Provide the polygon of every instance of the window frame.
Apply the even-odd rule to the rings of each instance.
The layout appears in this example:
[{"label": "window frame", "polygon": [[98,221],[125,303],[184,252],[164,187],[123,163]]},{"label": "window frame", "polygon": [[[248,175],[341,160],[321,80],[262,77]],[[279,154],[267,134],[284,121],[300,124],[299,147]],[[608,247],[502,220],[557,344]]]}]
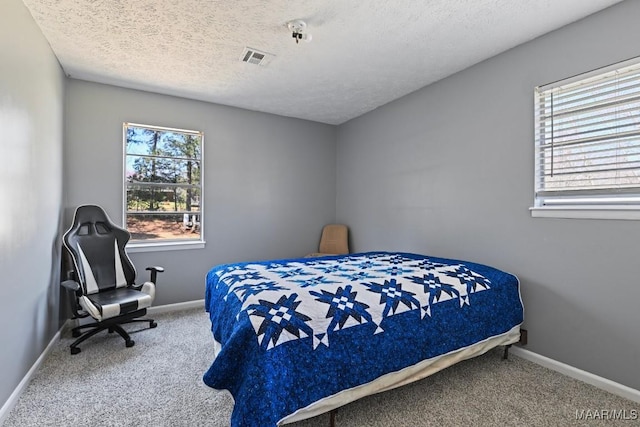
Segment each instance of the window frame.
[{"label": "window frame", "polygon": [[[545,190],[540,184],[544,166],[543,156],[540,152],[541,136],[539,139],[539,131],[543,125],[540,112],[540,97],[544,94],[562,87],[572,86],[578,83],[583,83],[585,88],[589,88],[589,84],[594,84],[597,79],[624,69],[635,68],[640,71],[640,57],[633,58],[554,82],[539,86],[534,89],[534,181],[533,185],[534,203],[530,209],[531,217],[585,219],[605,219],[640,220],[640,188],[632,190],[614,186],[604,189],[593,189],[578,191],[564,190],[567,194],[542,194]],[[622,127],[622,116],[615,124]],[[640,82],[640,76],[633,81]]]},{"label": "window frame", "polygon": [[[123,227],[129,231],[127,227],[128,202],[127,195],[127,157],[129,154],[127,150],[127,129],[130,127],[135,127],[165,132],[172,132],[193,135],[198,135],[200,138],[200,155],[198,159],[200,166],[200,181],[199,190],[200,194],[199,213],[200,218],[199,227],[199,239],[155,239],[146,241],[144,240],[130,240],[127,244],[127,249],[129,253],[142,252],[148,252],[172,250],[197,249],[204,248],[206,243],[204,239],[204,203],[204,145],[205,137],[204,132],[192,130],[129,122],[124,122],[122,128],[123,166],[122,177],[123,181],[122,194],[123,199],[122,218]],[[178,158],[169,157],[173,160]]]}]

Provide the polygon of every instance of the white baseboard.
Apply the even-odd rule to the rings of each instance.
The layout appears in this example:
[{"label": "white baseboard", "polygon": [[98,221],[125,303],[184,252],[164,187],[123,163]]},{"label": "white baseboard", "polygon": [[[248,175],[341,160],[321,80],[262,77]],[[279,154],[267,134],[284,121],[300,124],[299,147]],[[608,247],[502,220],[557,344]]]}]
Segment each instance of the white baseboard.
[{"label": "white baseboard", "polygon": [[50,341],[49,343],[30,369],[23,378],[9,397],[0,410],[0,426],[2,426],[10,413],[17,403],[20,397],[30,382],[32,377],[55,345],[59,341],[62,334],[69,326],[69,322],[72,320],[67,320]]},{"label": "white baseboard", "polygon": [[580,369],[516,346],[512,346],[510,350],[512,353],[527,360],[575,379],[579,380],[611,393],[625,398],[635,402],[640,403],[640,391]]},{"label": "white baseboard", "polygon": [[204,299],[200,299],[202,300],[197,300],[178,303],[169,304],[158,306],[152,306],[147,309],[147,313],[152,315],[157,314],[190,309],[197,308],[204,308]]},{"label": "white baseboard", "polygon": [[[53,337],[47,346],[26,374],[5,403],[0,409],[0,426],[2,426],[11,411],[15,406],[20,397],[30,382],[32,377],[55,345],[59,341],[62,334],[68,329],[76,326],[78,319],[68,319]],[[204,299],[152,307],[147,309],[148,314],[157,314],[190,309],[204,307]]]}]

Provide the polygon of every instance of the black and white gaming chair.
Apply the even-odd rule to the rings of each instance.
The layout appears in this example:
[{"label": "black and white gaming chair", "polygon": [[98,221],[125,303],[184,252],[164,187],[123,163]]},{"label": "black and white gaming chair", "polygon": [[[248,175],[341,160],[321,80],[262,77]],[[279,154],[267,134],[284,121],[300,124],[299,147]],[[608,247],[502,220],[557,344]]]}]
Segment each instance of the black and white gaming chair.
[{"label": "black and white gaming chair", "polygon": [[[72,331],[74,337],[80,337],[70,345],[71,354],[76,354],[80,352],[79,344],[99,332],[106,329],[110,332],[116,332],[124,338],[127,347],[132,347],[135,343],[120,325],[133,322],[148,322],[151,329],[158,325],[153,319],[136,319],[145,315],[147,307],[151,307],[155,294],[155,285],[157,273],[165,270],[161,267],[149,267],[151,279],[141,285],[135,285],[136,271],[125,250],[125,246],[130,237],[129,232],[116,226],[101,207],[92,205],[85,205],[77,208],[71,228],[63,236],[64,245],[73,261],[74,270],[72,274],[73,280],[62,281],[62,286],[72,292],[74,318],[92,317],[97,322],[75,327]],[[81,333],[84,328],[90,329]]]}]

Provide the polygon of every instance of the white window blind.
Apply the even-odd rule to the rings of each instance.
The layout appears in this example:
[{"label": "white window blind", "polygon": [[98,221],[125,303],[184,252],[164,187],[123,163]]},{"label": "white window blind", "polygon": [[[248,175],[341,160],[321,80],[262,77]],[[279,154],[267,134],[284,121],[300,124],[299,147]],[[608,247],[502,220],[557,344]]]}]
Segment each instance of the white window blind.
[{"label": "white window blind", "polygon": [[637,205],[640,209],[640,61],[635,60],[602,69],[548,85],[536,88],[535,95],[535,162],[535,206],[550,206]]}]

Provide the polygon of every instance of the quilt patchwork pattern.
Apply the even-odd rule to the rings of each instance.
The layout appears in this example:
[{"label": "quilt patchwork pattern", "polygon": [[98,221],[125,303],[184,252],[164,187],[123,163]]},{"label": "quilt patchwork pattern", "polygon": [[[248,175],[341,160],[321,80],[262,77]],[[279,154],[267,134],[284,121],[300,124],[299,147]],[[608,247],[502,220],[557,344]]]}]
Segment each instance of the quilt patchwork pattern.
[{"label": "quilt patchwork pattern", "polygon": [[460,307],[472,304],[472,294],[490,289],[490,280],[460,264],[447,264],[426,258],[417,260],[399,254],[379,253],[371,255],[357,255],[341,258],[339,262],[318,258],[311,261],[295,261],[276,263],[248,263],[241,266],[233,265],[216,271],[218,289],[225,288],[225,299],[236,298],[242,303],[239,315],[248,315],[260,346],[268,350],[289,341],[309,338],[306,342],[315,349],[320,345],[331,346],[331,333],[347,328],[368,324],[375,325],[373,334],[384,333],[384,319],[401,313],[412,312],[421,318],[432,315],[432,306],[445,301],[456,300]]}]

